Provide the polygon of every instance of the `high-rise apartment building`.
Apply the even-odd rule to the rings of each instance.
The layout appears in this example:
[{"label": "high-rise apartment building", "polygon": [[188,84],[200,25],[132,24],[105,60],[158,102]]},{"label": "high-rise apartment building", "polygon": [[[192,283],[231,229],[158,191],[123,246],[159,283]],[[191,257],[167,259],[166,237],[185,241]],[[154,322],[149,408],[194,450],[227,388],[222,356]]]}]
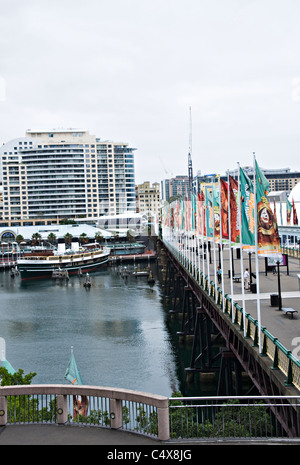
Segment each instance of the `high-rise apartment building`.
[{"label": "high-rise apartment building", "polygon": [[0,165],[3,188],[3,220],[13,220],[43,218],[72,218],[85,217],[89,218],[122,213],[136,210],[135,194],[134,149],[129,147],[127,143],[118,143],[110,141],[103,141],[89,134],[88,130],[57,129],[52,131],[37,131],[27,130],[25,138],[15,139],[3,145],[0,149]]}]

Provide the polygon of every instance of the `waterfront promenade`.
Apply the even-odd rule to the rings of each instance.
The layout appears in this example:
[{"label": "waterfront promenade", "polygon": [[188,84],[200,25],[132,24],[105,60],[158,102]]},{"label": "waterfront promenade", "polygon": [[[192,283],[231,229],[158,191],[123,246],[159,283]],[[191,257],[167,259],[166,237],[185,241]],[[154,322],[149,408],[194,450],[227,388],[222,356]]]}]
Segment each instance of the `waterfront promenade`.
[{"label": "waterfront promenade", "polygon": [[[295,351],[295,356],[300,359],[300,291],[299,286],[300,266],[298,258],[289,257],[289,275],[286,267],[280,267],[280,284],[282,303],[282,307],[287,308],[291,308],[298,311],[292,315],[279,310],[278,305],[271,305],[271,294],[278,294],[278,275],[269,271],[265,275],[265,263],[263,259],[259,259],[259,294],[261,321],[261,326],[266,328],[273,336],[278,338],[282,345],[288,350]],[[257,304],[257,294],[250,291],[252,290],[245,290],[244,295],[245,302],[244,306],[245,312],[249,313],[254,319],[258,319]],[[225,254],[223,263],[224,275],[224,285],[225,293],[231,297],[231,282],[228,273],[230,266],[229,258]],[[233,300],[243,307],[242,294],[243,278],[240,282],[233,283]],[[235,275],[240,275],[240,260],[234,259],[234,265]],[[252,258],[252,273],[256,273],[254,256]],[[248,265],[248,259],[245,254],[244,261],[244,270]],[[213,273],[213,266],[211,264],[209,272]],[[254,285],[257,281],[253,277]],[[297,354],[297,346],[299,346],[298,356]],[[213,279],[213,274],[211,274],[211,279]]]}]

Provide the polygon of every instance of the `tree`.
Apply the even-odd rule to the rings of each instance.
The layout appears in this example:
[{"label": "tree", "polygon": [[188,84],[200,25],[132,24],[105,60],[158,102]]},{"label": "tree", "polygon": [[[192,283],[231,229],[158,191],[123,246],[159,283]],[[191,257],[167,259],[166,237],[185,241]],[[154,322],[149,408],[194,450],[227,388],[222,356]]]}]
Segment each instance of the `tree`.
[{"label": "tree", "polygon": [[72,219],[63,219],[59,221],[59,224],[64,225],[72,224],[76,224],[76,221]]},{"label": "tree", "polygon": [[0,385],[2,386],[19,385],[26,385],[31,384],[31,381],[34,376],[36,376],[36,372],[31,372],[23,377],[24,372],[21,368],[16,372],[12,374],[10,374],[6,368],[2,367],[0,367]]},{"label": "tree", "polygon": [[95,235],[95,241],[99,243],[102,243],[104,239],[103,235],[99,232],[98,231]]},{"label": "tree", "polygon": [[47,236],[48,241],[52,244],[55,244],[56,240],[57,239],[55,234],[53,233],[49,233],[48,238]]},{"label": "tree", "polygon": [[71,244],[72,238],[73,237],[70,233],[66,233],[64,237],[66,244]]},{"label": "tree", "polygon": [[39,244],[42,238],[41,234],[37,233],[34,233],[32,236],[31,240],[35,243]]},{"label": "tree", "polygon": [[24,237],[20,234],[18,234],[15,239],[18,244],[24,241]]},{"label": "tree", "polygon": [[89,240],[89,239],[86,233],[82,233],[79,237],[79,240],[80,244],[86,244]]}]

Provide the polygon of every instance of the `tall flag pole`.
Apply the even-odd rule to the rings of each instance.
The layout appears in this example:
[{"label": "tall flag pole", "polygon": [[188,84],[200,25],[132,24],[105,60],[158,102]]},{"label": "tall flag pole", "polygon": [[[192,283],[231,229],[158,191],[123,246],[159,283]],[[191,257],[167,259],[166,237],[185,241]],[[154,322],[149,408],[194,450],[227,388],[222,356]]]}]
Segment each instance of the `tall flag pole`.
[{"label": "tall flag pole", "polygon": [[205,225],[205,213],[204,194],[202,190],[201,197],[201,219],[202,237],[202,263],[203,277],[205,273],[205,267],[204,248],[204,244],[205,230],[206,232]]},{"label": "tall flag pole", "polygon": [[222,308],[223,312],[225,312],[225,308],[224,289],[224,279],[223,258],[223,218],[222,199],[221,184],[220,175],[219,177],[219,195],[220,215],[220,248],[221,268],[221,276],[222,296]]},{"label": "tall flag pole", "polygon": [[216,219],[216,212],[217,208],[216,201],[216,196],[215,187],[213,183],[212,190],[212,202],[213,222],[213,247],[214,267],[214,272],[215,292],[215,300],[217,303],[217,281],[216,262],[216,251],[215,247],[216,243],[216,230],[217,226]]},{"label": "tall flag pole", "polygon": [[234,304],[233,283],[233,278],[232,273],[233,275],[232,258],[232,254],[231,233],[231,221],[230,216],[231,218],[230,199],[229,176],[229,172],[227,169],[228,189],[228,221],[229,223],[228,228],[229,242],[228,240],[229,246],[229,251],[230,271],[230,278],[231,296],[232,316],[232,322],[234,322]]},{"label": "tall flag pole", "polygon": [[207,273],[208,283],[210,283],[210,278],[209,259],[208,237],[208,235],[211,239],[212,232],[211,221],[211,209],[209,206],[210,199],[209,194],[207,187],[205,187],[205,209],[206,229],[206,253],[207,269]]},{"label": "tall flag pole", "polygon": [[253,184],[249,178],[244,171],[240,167],[240,183],[241,195],[242,227],[242,235],[243,249],[250,252],[254,251],[255,241],[254,235],[255,229],[255,222],[254,218],[255,206],[255,201],[253,189]]},{"label": "tall flag pole", "polygon": [[256,163],[255,152],[253,152],[253,181],[254,191],[255,207],[254,211],[255,227],[255,253],[256,269],[257,301],[257,305],[258,327],[259,350],[261,354],[261,323],[260,300],[259,272],[258,253],[258,235],[257,212],[257,199],[256,195],[257,187],[257,182]]},{"label": "tall flag pole", "polygon": [[200,214],[200,195],[198,191],[197,196],[197,241],[198,259],[198,271],[199,269],[198,278],[198,282],[200,283],[201,266],[201,262],[200,243],[200,233],[201,229],[200,222],[201,219]]},{"label": "tall flag pole", "polygon": [[241,202],[240,181],[240,166],[238,162],[238,193],[239,193],[238,197],[239,219],[238,219],[240,235],[240,262],[241,272],[242,294],[242,301],[243,317],[243,321],[244,337],[246,337],[246,324],[245,311],[246,313],[245,302],[244,281],[243,277],[244,275],[243,254],[242,233],[242,213]]}]

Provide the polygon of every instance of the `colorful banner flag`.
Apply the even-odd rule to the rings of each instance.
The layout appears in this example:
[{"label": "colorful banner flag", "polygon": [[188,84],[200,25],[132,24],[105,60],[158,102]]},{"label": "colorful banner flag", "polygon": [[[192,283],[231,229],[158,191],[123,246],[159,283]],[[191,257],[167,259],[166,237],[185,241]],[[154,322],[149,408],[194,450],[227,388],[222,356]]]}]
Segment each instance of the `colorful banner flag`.
[{"label": "colorful banner flag", "polygon": [[221,198],[221,212],[222,234],[222,238],[226,240],[230,239],[229,238],[229,221],[228,214],[229,216],[228,205],[228,184],[222,179],[220,180]]},{"label": "colorful banner flag", "polygon": [[286,209],[287,221],[287,225],[290,225],[291,223],[292,204],[290,203],[288,199],[286,201]]},{"label": "colorful banner flag", "polygon": [[298,225],[298,221],[296,208],[295,206],[294,199],[292,199],[292,203],[293,215],[293,223],[294,225]]},{"label": "colorful banner flag", "polygon": [[240,167],[240,182],[241,196],[242,230],[242,240],[243,248],[250,250],[255,250],[255,219],[254,215],[255,203],[253,185],[251,181],[244,171]]},{"label": "colorful banner flag", "polygon": [[212,239],[214,234],[213,225],[213,202],[212,197],[207,187],[205,187],[205,209],[206,229],[206,235],[208,239]]},{"label": "colorful banner flag", "polygon": [[215,242],[219,243],[220,241],[220,213],[219,198],[219,194],[214,184],[213,183],[212,192],[213,205],[214,225],[214,238]]},{"label": "colorful banner flag", "polygon": [[239,194],[238,183],[229,175],[230,198],[230,217],[231,237],[231,241],[234,243],[239,243],[240,240],[239,235],[240,234],[239,227],[239,209],[238,207],[239,203],[238,198]]},{"label": "colorful banner flag", "polygon": [[269,192],[269,182],[259,167],[259,166],[256,160],[255,161],[256,181],[256,193],[259,198],[263,195],[267,196]]},{"label": "colorful banner flag", "polygon": [[257,252],[259,256],[262,255],[266,256],[272,254],[281,254],[281,248],[276,217],[272,211],[267,196],[269,189],[269,183],[264,176],[255,160],[256,191],[257,213]]},{"label": "colorful banner flag", "polygon": [[203,191],[200,191],[202,192],[198,193],[197,199],[197,215],[198,233],[203,236],[207,235],[206,234],[205,219],[205,199]]}]

